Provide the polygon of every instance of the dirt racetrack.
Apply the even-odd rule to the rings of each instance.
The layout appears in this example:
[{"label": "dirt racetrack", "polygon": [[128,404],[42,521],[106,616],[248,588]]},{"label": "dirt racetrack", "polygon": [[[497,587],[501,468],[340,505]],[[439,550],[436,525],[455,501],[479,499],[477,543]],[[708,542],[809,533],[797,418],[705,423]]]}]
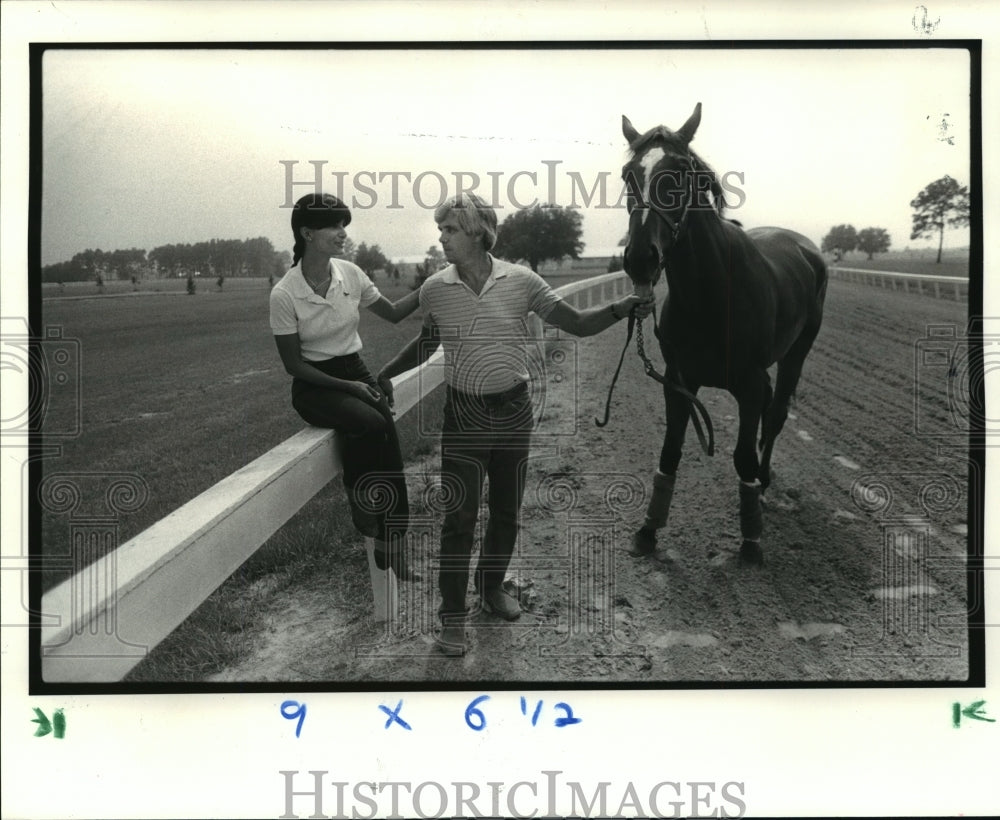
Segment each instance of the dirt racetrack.
[{"label": "dirt racetrack", "polygon": [[624,338],[623,324],[596,338],[547,342],[545,385],[524,508],[522,539],[507,582],[520,591],[525,612],[515,624],[475,611],[470,617],[470,651],[464,659],[446,659],[434,649],[436,531],[434,457],[409,469],[420,560],[424,562],[424,582],[400,586],[400,617],[383,627],[373,621],[365,555],[353,545],[332,557],[329,575],[267,599],[266,628],[247,662],[212,677],[217,681],[327,681],[333,685],[435,683],[445,687],[470,682],[630,683],[654,687],[704,683],[962,681],[969,669],[966,621],[967,448],[961,422],[963,371],[959,355],[950,404],[947,389],[949,356],[965,329],[966,305],[832,280],[822,331],[806,365],[792,414],[775,448],[773,484],[766,495],[763,569],[738,566],[737,478],[731,460],[737,429],[735,401],[719,390],[700,392],[716,426],[717,455],[705,457],[690,429],[667,530],[661,531],[657,556],[635,559],[626,553],[631,535],[643,517],[664,428],[662,395],[631,350],[616,389],[609,426],[595,427]]}]

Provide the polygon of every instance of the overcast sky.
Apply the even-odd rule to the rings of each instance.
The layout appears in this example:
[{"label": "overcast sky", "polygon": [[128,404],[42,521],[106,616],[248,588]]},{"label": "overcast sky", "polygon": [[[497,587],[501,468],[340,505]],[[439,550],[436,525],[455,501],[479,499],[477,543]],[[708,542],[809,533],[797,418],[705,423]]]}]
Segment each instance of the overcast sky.
[{"label": "overcast sky", "polygon": [[[626,113],[640,131],[661,123],[678,129],[700,100],[704,114],[693,147],[740,192],[730,214],[748,226],[777,223],[819,240],[836,223],[887,228],[894,248],[936,243],[910,241],[911,199],[928,183],[946,174],[969,184],[969,62],[960,50],[738,50],[705,48],[682,50],[114,50],[50,50],[43,63],[43,265],[65,260],[85,248],[113,249],[266,235],[278,250],[291,249],[287,181],[310,183],[291,188],[292,200],[311,190],[315,167],[321,170],[324,190],[344,193],[355,214],[349,233],[355,242],[378,243],[391,258],[421,254],[437,240],[431,209],[441,196],[441,180],[452,194],[458,180],[500,205],[500,218],[533,200],[582,205],[581,184],[595,197],[583,211],[584,239],[590,249],[615,245],[627,227],[623,209],[617,207],[625,148],[620,116]],[[967,244],[968,232],[947,233],[946,245]]]}]

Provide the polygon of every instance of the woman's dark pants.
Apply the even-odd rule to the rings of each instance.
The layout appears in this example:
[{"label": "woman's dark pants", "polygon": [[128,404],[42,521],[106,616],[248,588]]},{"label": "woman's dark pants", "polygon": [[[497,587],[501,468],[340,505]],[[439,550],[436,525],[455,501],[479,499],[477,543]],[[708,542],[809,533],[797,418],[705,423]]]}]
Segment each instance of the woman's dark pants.
[{"label": "woman's dark pants", "polygon": [[[388,542],[400,542],[408,526],[408,497],[396,427],[387,403],[383,400],[376,406],[340,390],[321,387],[297,378],[292,383],[292,403],[301,418],[310,425],[337,430],[343,465],[343,480],[351,508],[353,524],[364,535]],[[377,383],[358,353],[309,363],[329,376],[347,380],[362,381],[377,388]]]}]

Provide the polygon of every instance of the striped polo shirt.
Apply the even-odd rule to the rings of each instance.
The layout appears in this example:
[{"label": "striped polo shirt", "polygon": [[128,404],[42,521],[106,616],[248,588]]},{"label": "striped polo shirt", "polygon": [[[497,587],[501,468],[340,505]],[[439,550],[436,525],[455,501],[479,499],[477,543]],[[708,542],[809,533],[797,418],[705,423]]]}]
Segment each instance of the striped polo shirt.
[{"label": "striped polo shirt", "polygon": [[319,361],[358,352],[362,349],[362,342],[357,331],[359,320],[359,306],[367,307],[380,299],[381,295],[377,287],[357,265],[343,259],[330,259],[331,282],[325,298],[318,295],[306,281],[299,265],[293,266],[272,289],[270,295],[270,325],[274,335],[299,334],[302,358],[307,361]]},{"label": "striped polo shirt", "polygon": [[532,311],[544,320],[561,299],[540,276],[527,268],[490,256],[492,270],[479,295],[462,281],[455,266],[451,265],[427,278],[420,292],[420,303],[426,323],[432,323],[438,328],[444,351],[446,383],[466,393],[481,395],[505,391],[529,380],[528,353],[539,343],[529,335],[528,314]]}]

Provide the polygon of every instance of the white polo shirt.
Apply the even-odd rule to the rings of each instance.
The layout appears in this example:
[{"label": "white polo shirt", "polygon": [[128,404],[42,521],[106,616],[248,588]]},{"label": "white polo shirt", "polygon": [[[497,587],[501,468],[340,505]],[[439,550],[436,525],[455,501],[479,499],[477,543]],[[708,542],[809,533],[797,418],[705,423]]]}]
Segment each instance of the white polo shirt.
[{"label": "white polo shirt", "polygon": [[293,266],[272,289],[270,295],[270,325],[274,335],[299,334],[302,358],[308,361],[318,361],[361,351],[362,343],[357,331],[359,320],[359,307],[371,305],[381,297],[380,291],[358,266],[346,260],[330,259],[331,282],[325,298],[317,295],[306,281],[299,265]]},{"label": "white polo shirt", "polygon": [[461,280],[455,266],[451,265],[429,277],[420,290],[420,303],[426,322],[432,322],[439,329],[444,352],[446,382],[458,390],[478,395],[503,392],[529,379],[527,354],[542,341],[530,337],[527,319],[530,311],[544,319],[561,299],[540,276],[527,268],[494,258],[491,254],[492,270],[479,295]]}]

